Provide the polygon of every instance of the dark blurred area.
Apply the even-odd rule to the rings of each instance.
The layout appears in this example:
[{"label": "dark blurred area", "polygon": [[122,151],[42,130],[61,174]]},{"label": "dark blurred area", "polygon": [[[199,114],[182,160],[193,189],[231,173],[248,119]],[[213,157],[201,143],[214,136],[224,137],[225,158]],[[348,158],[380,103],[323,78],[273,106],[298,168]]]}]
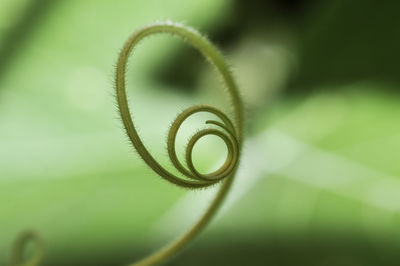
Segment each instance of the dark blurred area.
[{"label": "dark blurred area", "polygon": [[299,89],[312,88],[327,84],[343,84],[354,81],[365,80],[388,83],[398,87],[399,77],[396,65],[399,63],[400,55],[396,48],[400,46],[400,34],[398,30],[400,23],[397,15],[400,8],[400,4],[395,1],[380,2],[372,1],[327,1],[323,7],[316,9],[305,23],[301,36],[300,51],[301,57],[298,78],[295,86]]},{"label": "dark blurred area", "polygon": [[[370,1],[355,1],[333,0],[323,2],[302,0],[290,0],[280,1],[272,1],[254,2],[234,1],[232,9],[226,19],[216,27],[209,30],[208,35],[223,49],[239,43],[250,34],[254,34],[261,38],[263,34],[267,35],[271,29],[281,24],[286,25],[295,36],[298,53],[298,63],[295,74],[287,87],[288,93],[302,93],[320,88],[325,85],[333,84],[340,85],[362,80],[387,83],[391,85],[397,86],[399,81],[399,74],[396,66],[400,60],[400,53],[396,51],[400,44],[400,38],[398,13],[400,9],[400,4],[395,1],[382,2]],[[201,64],[195,60],[200,60],[191,49],[186,47],[180,51],[180,56],[176,55],[177,60],[172,60],[170,65],[161,67],[158,74],[161,81],[168,82],[183,88],[192,87]]]},{"label": "dark blurred area", "polygon": [[6,73],[7,69],[12,61],[13,57],[18,56],[18,50],[23,48],[25,42],[29,41],[29,36],[33,33],[35,29],[41,21],[47,14],[51,9],[53,5],[62,0],[51,1],[53,0],[38,0],[36,1],[29,1],[26,5],[21,12],[21,18],[16,21],[9,29],[6,29],[4,33],[2,31],[2,42],[0,48],[0,80]]}]

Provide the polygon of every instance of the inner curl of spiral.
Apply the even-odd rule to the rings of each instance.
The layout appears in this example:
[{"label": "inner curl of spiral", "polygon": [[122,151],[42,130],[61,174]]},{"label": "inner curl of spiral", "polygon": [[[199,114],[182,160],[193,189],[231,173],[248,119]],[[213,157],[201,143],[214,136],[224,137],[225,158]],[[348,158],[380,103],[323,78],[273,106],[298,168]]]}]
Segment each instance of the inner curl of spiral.
[{"label": "inner curl of spiral", "polygon": [[[186,109],[181,113],[178,116],[173,123],[168,135],[167,146],[170,160],[177,170],[185,176],[190,179],[198,181],[198,183],[208,185],[214,184],[226,177],[230,175],[237,164],[239,156],[238,153],[239,149],[236,131],[231,121],[226,115],[216,108],[208,105],[196,105]],[[194,166],[192,157],[193,149],[198,140],[207,135],[213,135],[222,139],[226,145],[228,150],[227,157],[223,165],[218,169],[212,173],[204,174],[199,173]],[[176,137],[179,129],[183,122],[190,116],[199,112],[208,112],[217,116],[222,122],[207,119],[206,124],[212,124],[218,126],[221,130],[209,128],[205,129],[199,131],[191,137],[186,148],[186,169],[178,159],[175,148]]]}]

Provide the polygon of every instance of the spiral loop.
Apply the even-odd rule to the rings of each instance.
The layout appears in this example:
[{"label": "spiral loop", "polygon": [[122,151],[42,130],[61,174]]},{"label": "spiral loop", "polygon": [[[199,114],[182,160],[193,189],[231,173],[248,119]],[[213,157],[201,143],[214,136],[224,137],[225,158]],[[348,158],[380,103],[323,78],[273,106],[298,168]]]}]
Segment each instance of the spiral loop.
[{"label": "spiral loop", "polygon": [[[141,157],[146,163],[150,167],[160,176],[166,180],[181,187],[192,188],[198,188],[210,186],[233,174],[238,164],[241,145],[242,133],[242,104],[237,89],[230,72],[222,56],[218,51],[207,39],[203,37],[196,31],[192,29],[178,24],[170,23],[160,23],[151,25],[143,28],[134,33],[128,40],[122,50],[117,64],[116,81],[116,88],[118,107],[126,131],[133,145]],[[167,33],[181,37],[191,45],[199,50],[205,57],[216,69],[220,74],[228,90],[234,109],[234,123],[223,112],[216,108],[208,105],[196,105],[188,108],[178,115],[171,127],[168,135],[167,144],[168,153],[171,161],[174,166],[185,178],[179,177],[170,172],[158,163],[146,148],[139,136],[133,122],[127,100],[125,84],[125,75],[127,62],[132,49],[143,39],[148,36],[157,33]],[[198,140],[209,135],[213,135],[222,139],[226,145],[228,153],[225,163],[217,170],[211,173],[203,174],[197,171],[193,163],[192,156],[193,149]],[[198,112],[208,112],[213,114],[223,122],[212,120],[206,121],[206,124],[214,125],[219,128],[210,128],[204,129],[194,134],[190,140],[186,149],[186,167],[178,160],[175,147],[176,137],[179,129],[185,119]]]},{"label": "spiral loop", "polygon": [[[43,242],[39,235],[33,231],[24,231],[18,236],[14,244],[12,252],[11,265],[14,266],[35,266],[39,265],[42,259],[43,255]],[[27,244],[32,241],[35,245],[35,253],[27,260],[24,259],[24,251],[27,246]]]}]

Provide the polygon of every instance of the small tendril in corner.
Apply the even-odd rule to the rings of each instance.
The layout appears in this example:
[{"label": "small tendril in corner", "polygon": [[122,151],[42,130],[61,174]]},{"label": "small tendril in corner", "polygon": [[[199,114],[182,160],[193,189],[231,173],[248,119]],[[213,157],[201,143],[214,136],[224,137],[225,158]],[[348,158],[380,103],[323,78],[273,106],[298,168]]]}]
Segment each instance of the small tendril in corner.
[{"label": "small tendril in corner", "polygon": [[[37,233],[33,231],[24,231],[17,237],[14,243],[12,251],[11,262],[11,266],[38,266],[42,260],[44,247],[43,241]],[[27,261],[24,257],[24,252],[29,242],[33,242],[35,245],[35,252]]]},{"label": "small tendril in corner", "polygon": [[[134,147],[146,164],[163,179],[180,187],[192,189],[207,187],[222,181],[222,185],[208,209],[193,227],[175,240],[149,256],[131,265],[153,265],[163,263],[178,252],[206,226],[218,209],[229,190],[236,172],[242,147],[243,131],[243,106],[238,89],[230,71],[221,53],[213,44],[194,29],[183,25],[170,22],[152,24],[140,29],[132,34],[123,47],[117,63],[116,76],[116,93],[118,109],[127,134]],[[134,47],[142,40],[148,36],[161,33],[165,33],[179,37],[198,50],[214,67],[220,75],[229,94],[233,109],[233,121],[216,107],[205,105],[196,105],[186,109],[174,120],[168,134],[167,143],[168,155],[175,168],[181,173],[183,177],[176,176],[167,170],[157,162],[144,145],[138,134],[133,122],[126,94],[126,81],[125,74],[129,57]],[[226,145],[228,152],[225,162],[221,167],[212,173],[202,174],[197,171],[193,163],[192,156],[193,149],[198,140],[208,135],[213,135],[222,139]],[[187,117],[199,112],[208,112],[216,116],[219,120],[209,120],[204,123],[216,126],[216,128],[209,128],[201,130],[191,137],[186,148],[186,168],[178,159],[175,148],[175,140],[180,127]]]}]

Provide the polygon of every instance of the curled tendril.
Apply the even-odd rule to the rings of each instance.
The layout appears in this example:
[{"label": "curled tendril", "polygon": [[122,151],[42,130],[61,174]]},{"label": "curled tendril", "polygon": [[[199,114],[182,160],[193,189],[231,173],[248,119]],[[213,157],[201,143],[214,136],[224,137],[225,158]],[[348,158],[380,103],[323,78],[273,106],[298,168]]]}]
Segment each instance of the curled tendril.
[{"label": "curled tendril", "polygon": [[[223,180],[223,184],[209,207],[196,224],[180,237],[151,255],[132,265],[153,265],[162,263],[184,247],[191,239],[195,237],[210,220],[220,206],[232,183],[239,161],[242,144],[243,132],[243,111],[242,102],[238,90],[231,73],[222,55],[214,45],[194,29],[178,24],[168,22],[149,25],[133,33],[123,47],[118,60],[116,74],[116,94],[119,111],[127,134],[134,147],[146,164],[165,180],[182,187],[191,189],[207,187]],[[125,76],[128,59],[134,47],[145,37],[159,33],[166,33],[180,37],[192,46],[200,51],[205,58],[213,65],[220,75],[230,96],[233,108],[234,118],[232,122],[228,116],[215,107],[207,105],[196,105],[186,109],[174,120],[168,134],[167,143],[168,154],[172,163],[184,177],[179,177],[171,173],[158,163],[146,148],[139,136],[133,122],[126,95]],[[213,135],[222,139],[226,145],[228,153],[225,163],[216,171],[206,174],[199,173],[194,166],[192,158],[192,151],[198,140],[207,135]],[[208,112],[218,117],[220,121],[209,120],[205,123],[218,127],[204,129],[193,135],[186,148],[186,168],[178,159],[175,148],[175,142],[178,131],[183,122],[190,116],[199,112]]]},{"label": "curled tendril", "polygon": [[[43,254],[43,242],[41,238],[40,238],[38,234],[32,231],[23,231],[16,239],[12,251],[11,266],[38,266],[42,260]],[[35,253],[27,260],[24,259],[24,251],[26,247],[29,242],[35,242]]]},{"label": "curled tendril", "polygon": [[[193,227],[179,237],[156,252],[132,265],[153,265],[162,263],[178,252],[205,227],[218,209],[229,190],[236,172],[239,161],[242,146],[243,130],[243,109],[238,90],[231,73],[221,53],[204,37],[192,28],[178,24],[167,22],[147,26],[135,32],[126,42],[119,56],[116,73],[116,94],[119,111],[126,131],[133,145],[141,157],[159,176],[172,183],[181,187],[194,189],[206,187],[224,181],[209,207]],[[168,135],[167,142],[168,153],[172,163],[185,178],[179,177],[169,172],[158,163],[148,151],[139,137],[131,117],[126,95],[125,82],[125,76],[127,61],[132,50],[139,41],[148,36],[157,33],[167,33],[181,37],[191,45],[199,50],[203,55],[218,71],[227,89],[231,99],[234,117],[233,122],[221,111],[213,106],[205,105],[195,105],[184,110],[173,122]],[[226,145],[228,153],[225,163],[216,171],[206,174],[199,173],[193,164],[192,155],[193,149],[198,140],[210,134],[221,138]],[[13,248],[11,266],[38,266],[43,256],[43,243],[40,237],[34,232],[26,231],[17,238]],[[208,112],[218,117],[220,121],[208,120],[204,123],[218,127],[200,130],[191,137],[186,148],[186,168],[178,159],[175,148],[175,142],[180,126],[190,116],[199,112]],[[28,261],[24,261],[23,255],[26,244],[33,240],[36,244],[36,252]]]}]

